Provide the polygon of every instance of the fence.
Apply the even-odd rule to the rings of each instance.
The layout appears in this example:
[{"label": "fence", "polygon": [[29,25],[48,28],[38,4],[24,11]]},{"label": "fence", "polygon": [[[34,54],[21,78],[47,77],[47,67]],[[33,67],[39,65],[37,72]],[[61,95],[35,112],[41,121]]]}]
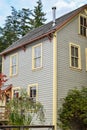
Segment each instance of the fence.
[{"label": "fence", "polygon": [[6,106],[0,106],[0,121],[7,121],[8,119],[8,113],[5,107]]},{"label": "fence", "polygon": [[13,130],[13,128],[16,128],[16,130],[25,130],[26,128],[30,130],[31,129],[35,129],[40,130],[38,129],[45,130],[54,130],[54,125],[40,125],[26,126],[11,126],[5,125],[3,126],[4,125],[0,126],[0,130]]}]

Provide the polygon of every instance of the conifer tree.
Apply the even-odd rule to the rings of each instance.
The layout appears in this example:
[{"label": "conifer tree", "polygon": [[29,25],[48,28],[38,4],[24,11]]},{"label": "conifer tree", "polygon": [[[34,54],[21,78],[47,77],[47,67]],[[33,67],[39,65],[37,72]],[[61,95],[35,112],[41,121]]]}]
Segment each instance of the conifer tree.
[{"label": "conifer tree", "polygon": [[37,2],[37,6],[34,7],[33,18],[32,20],[31,18],[31,26],[32,28],[36,28],[42,25],[43,25],[46,20],[45,15],[46,15],[42,10],[43,5],[42,4],[41,0],[38,0]]}]

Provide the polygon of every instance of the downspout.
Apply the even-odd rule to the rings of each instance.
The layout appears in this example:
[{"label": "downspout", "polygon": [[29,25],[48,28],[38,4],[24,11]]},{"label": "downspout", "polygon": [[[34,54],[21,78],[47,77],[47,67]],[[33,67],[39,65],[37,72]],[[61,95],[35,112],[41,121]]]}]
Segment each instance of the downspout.
[{"label": "downspout", "polygon": [[58,62],[57,57],[57,32],[55,32],[53,38],[53,125],[55,126],[55,130],[57,130],[57,105],[58,99],[57,101],[58,97],[58,90],[57,83],[58,78],[57,74],[58,76],[57,72],[57,68],[58,70],[57,65],[57,60]]}]

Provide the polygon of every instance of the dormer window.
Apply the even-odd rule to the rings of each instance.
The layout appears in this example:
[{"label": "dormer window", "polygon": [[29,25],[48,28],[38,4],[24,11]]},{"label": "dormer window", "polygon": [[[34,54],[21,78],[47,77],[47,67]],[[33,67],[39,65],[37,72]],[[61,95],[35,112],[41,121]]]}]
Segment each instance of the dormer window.
[{"label": "dormer window", "polygon": [[80,33],[81,35],[86,37],[87,35],[87,17],[86,17],[83,15],[81,15],[80,18]]}]

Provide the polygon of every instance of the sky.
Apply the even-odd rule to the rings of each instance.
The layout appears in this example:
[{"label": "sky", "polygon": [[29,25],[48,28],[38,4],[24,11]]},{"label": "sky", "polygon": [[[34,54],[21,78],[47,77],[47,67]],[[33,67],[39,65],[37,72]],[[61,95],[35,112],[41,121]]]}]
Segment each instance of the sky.
[{"label": "sky", "polygon": [[[47,20],[46,22],[47,22],[51,21],[53,17],[52,16],[52,7],[56,6],[56,18],[57,18],[77,8],[85,4],[87,4],[87,0],[41,0],[42,2],[43,7],[42,9],[45,14],[46,12],[46,16],[45,16]],[[0,27],[3,27],[7,16],[11,15],[11,6],[12,6],[17,10],[21,10],[23,8],[27,8],[25,9],[30,8],[28,9],[33,10],[36,5],[37,7],[37,3],[35,3],[39,0],[0,0]]]}]

